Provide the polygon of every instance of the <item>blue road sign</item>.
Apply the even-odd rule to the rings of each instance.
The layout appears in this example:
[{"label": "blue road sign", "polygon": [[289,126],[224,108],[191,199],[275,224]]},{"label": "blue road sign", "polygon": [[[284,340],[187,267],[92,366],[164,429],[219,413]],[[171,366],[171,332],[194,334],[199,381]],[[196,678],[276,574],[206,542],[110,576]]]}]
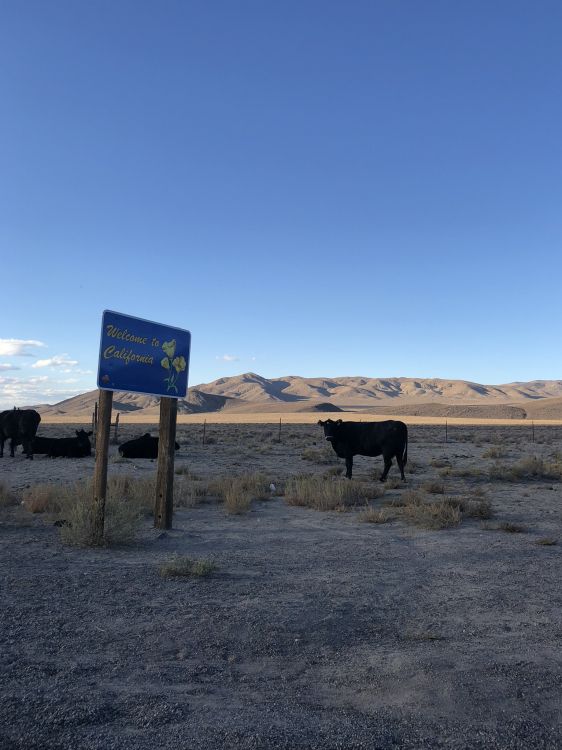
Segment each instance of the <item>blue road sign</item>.
[{"label": "blue road sign", "polygon": [[128,391],[183,399],[187,393],[187,386],[191,335],[189,331],[172,327],[111,311],[105,309],[103,313],[98,374],[98,388],[108,390]]}]

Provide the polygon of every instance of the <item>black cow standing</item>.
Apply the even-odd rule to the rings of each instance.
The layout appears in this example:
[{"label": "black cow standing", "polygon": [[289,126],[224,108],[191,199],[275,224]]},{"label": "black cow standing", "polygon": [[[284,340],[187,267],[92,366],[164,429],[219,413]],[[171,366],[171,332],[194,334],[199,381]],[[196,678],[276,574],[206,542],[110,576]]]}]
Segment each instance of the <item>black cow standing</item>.
[{"label": "black cow standing", "polygon": [[25,452],[29,459],[33,459],[33,439],[36,433],[41,417],[37,411],[30,409],[15,409],[4,411],[0,413],[0,457],[3,457],[5,440],[10,438],[10,456],[14,458],[14,450],[17,445],[22,444]]},{"label": "black cow standing", "polygon": [[[120,456],[128,458],[145,458],[154,459],[158,457],[158,451],[159,437],[152,437],[149,433],[145,433],[143,436],[126,442],[120,445],[118,449]],[[175,449],[177,450],[181,447],[175,441]]]},{"label": "black cow standing", "polygon": [[364,423],[336,421],[329,419],[324,422],[320,420],[318,424],[323,426],[326,440],[330,441],[334,450],[339,457],[346,459],[346,477],[352,479],[353,456],[358,455],[373,457],[382,455],[384,460],[384,468],[379,481],[385,481],[392,464],[392,458],[395,456],[401,473],[401,477],[405,482],[404,468],[407,462],[407,450],[408,436],[407,427],[403,422],[392,420]]}]

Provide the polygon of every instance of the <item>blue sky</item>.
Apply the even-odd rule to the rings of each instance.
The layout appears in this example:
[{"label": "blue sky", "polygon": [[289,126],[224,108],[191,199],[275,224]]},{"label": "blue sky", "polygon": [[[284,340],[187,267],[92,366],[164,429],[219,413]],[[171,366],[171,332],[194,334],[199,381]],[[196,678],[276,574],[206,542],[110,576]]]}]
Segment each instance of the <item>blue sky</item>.
[{"label": "blue sky", "polygon": [[460,378],[495,384],[519,380],[561,378],[562,102],[562,4],[552,1],[319,1],[161,2],[4,0],[0,6],[0,246],[2,261],[3,312],[0,330],[0,406],[57,401],[95,387],[102,310],[109,309],[192,330],[191,385],[251,370],[266,376],[403,376]]}]

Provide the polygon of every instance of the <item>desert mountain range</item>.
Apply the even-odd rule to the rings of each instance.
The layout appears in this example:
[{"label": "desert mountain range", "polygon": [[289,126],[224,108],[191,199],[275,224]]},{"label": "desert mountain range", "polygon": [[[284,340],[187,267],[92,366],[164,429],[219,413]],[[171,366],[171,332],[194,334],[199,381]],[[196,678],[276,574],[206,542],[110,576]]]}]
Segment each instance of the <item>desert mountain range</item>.
[{"label": "desert mountain range", "polygon": [[[244,413],[253,412],[300,412],[340,410],[378,414],[421,416],[556,419],[562,418],[562,380],[540,380],[499,385],[485,385],[462,380],[399,378],[342,377],[332,378],[307,378],[292,376],[269,379],[254,373],[246,373],[241,375],[223,378],[189,388],[187,399],[179,399],[178,413],[205,413],[223,411]],[[52,405],[35,406],[43,416],[90,416],[98,396],[97,389]],[[158,413],[159,397],[142,394],[115,392],[113,406],[115,412],[152,416]]]}]

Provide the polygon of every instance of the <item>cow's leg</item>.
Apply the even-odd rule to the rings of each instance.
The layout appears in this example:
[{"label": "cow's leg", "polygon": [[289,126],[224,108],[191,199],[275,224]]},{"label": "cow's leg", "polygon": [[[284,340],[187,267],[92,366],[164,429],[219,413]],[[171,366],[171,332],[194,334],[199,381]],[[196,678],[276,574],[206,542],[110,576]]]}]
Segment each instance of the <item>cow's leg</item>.
[{"label": "cow's leg", "polygon": [[13,459],[14,455],[14,451],[17,444],[15,439],[13,437],[10,442],[10,455]]},{"label": "cow's leg", "polygon": [[405,475],[404,472],[404,464],[402,456],[396,453],[396,457],[397,463],[401,473],[401,480],[406,481]]},{"label": "cow's leg", "polygon": [[28,441],[23,442],[23,449],[28,459],[33,460],[33,438]]},{"label": "cow's leg", "polygon": [[352,477],[353,457],[354,456],[348,456],[350,457],[346,457],[346,477],[349,479],[353,478]]},{"label": "cow's leg", "polygon": [[392,458],[389,456],[383,456],[384,460],[384,467],[382,475],[381,473],[380,481],[383,482],[385,481],[392,464]]}]

